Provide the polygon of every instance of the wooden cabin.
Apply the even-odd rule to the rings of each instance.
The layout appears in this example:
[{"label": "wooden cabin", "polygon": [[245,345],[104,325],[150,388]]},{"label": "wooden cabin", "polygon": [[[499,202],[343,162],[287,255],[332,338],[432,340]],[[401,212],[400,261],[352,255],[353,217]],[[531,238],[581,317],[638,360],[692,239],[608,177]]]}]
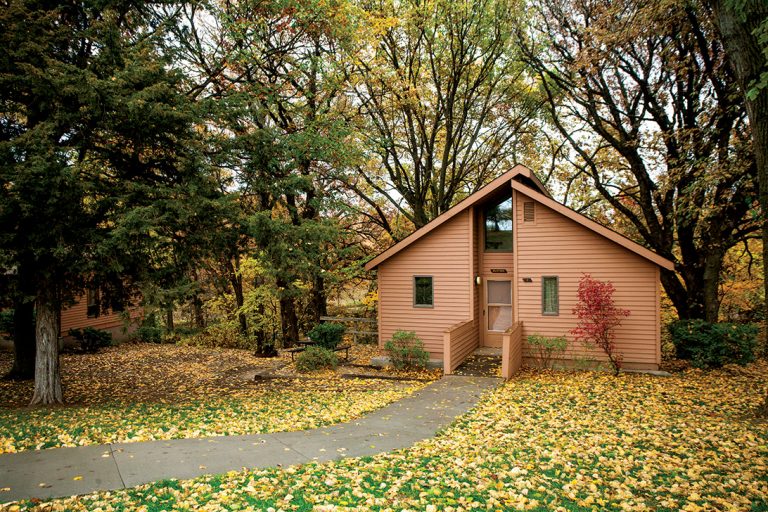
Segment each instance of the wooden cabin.
[{"label": "wooden cabin", "polygon": [[574,342],[569,332],[578,323],[572,310],[576,303],[579,280],[585,272],[598,279],[612,282],[616,289],[614,297],[618,306],[631,311],[616,331],[618,351],[623,354],[625,369],[658,369],[661,359],[660,336],[660,268],[674,269],[672,262],[555,201],[530,169],[517,166],[371,260],[365,267],[378,273],[379,303],[378,324],[380,349],[396,330],[415,331],[434,360],[441,362],[446,374],[451,373],[478,347],[502,347],[503,374],[508,377],[531,356],[526,340],[528,335],[567,336],[570,341],[564,362],[584,359],[605,360],[604,354]]},{"label": "wooden cabin", "polygon": [[124,309],[119,307],[103,308],[99,299],[99,292],[95,290],[87,290],[72,306],[62,309],[60,316],[60,336],[66,341],[72,339],[68,332],[73,329],[80,329],[89,327],[110,332],[116,342],[129,338],[135,330],[142,317],[143,309],[135,306],[129,306]]}]

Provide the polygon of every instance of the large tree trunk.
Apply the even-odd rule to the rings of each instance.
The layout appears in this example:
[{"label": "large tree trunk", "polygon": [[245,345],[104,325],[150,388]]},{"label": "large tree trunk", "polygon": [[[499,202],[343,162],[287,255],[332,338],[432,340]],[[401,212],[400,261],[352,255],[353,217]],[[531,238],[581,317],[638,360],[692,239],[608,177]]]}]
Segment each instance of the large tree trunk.
[{"label": "large tree trunk", "polygon": [[[191,301],[192,317],[194,326],[201,329],[205,327],[205,317],[203,311],[203,302],[200,289],[198,288]],[[192,277],[195,283],[199,284],[199,277],[197,269],[193,269],[192,273]]]},{"label": "large tree trunk", "polygon": [[192,299],[191,304],[193,316],[193,320],[194,326],[201,329],[205,327],[205,317],[203,311],[202,304],[202,300],[197,295]]},{"label": "large tree trunk", "polygon": [[314,279],[312,290],[311,303],[311,309],[313,317],[313,322],[316,324],[320,323],[320,317],[327,316],[327,297],[325,289],[324,279],[321,275],[317,275]]},{"label": "large tree trunk", "polygon": [[719,287],[723,256],[718,250],[712,249],[706,256],[695,261],[687,261],[680,273],[684,282],[682,282],[675,271],[661,270],[661,282],[666,292],[677,312],[680,319],[703,319],[713,323],[718,321],[720,304]]},{"label": "large tree trunk", "polygon": [[59,311],[55,302],[51,297],[50,292],[43,292],[38,294],[36,305],[36,356],[34,394],[30,405],[44,404],[63,403],[63,397],[59,364],[58,331],[58,317]]},{"label": "large tree trunk", "polygon": [[[255,355],[259,357],[273,357],[278,354],[275,341],[275,332],[267,332],[264,326],[264,319],[267,314],[265,305],[262,301],[257,307],[258,322],[254,333],[255,345]],[[254,282],[254,287],[259,288],[266,285],[265,279],[259,275]]]},{"label": "large tree trunk", "polygon": [[174,319],[174,312],[173,305],[169,305],[166,309],[165,313],[166,317],[165,321],[166,325],[166,329],[169,334],[175,330]]},{"label": "large tree trunk", "polygon": [[34,312],[34,302],[17,299],[14,305],[13,329],[14,361],[12,369],[4,378],[15,380],[30,380],[35,378],[35,364],[36,346]]},{"label": "large tree trunk", "polygon": [[249,336],[247,319],[245,314],[241,310],[244,304],[244,294],[242,276],[240,273],[239,255],[235,254],[235,256],[227,262],[227,268],[229,276],[229,280],[232,287],[236,302],[236,306],[238,310],[237,316],[241,335],[245,336]]},{"label": "large tree trunk", "polygon": [[720,277],[723,264],[723,255],[714,249],[707,254],[704,262],[702,286],[704,314],[704,318],[707,322],[714,323],[718,322],[719,318],[720,300],[719,291]]},{"label": "large tree trunk", "polygon": [[283,340],[283,347],[287,348],[291,347],[293,343],[297,341],[299,337],[298,326],[298,319],[296,311],[294,298],[287,293],[288,283],[278,278],[276,285],[281,292],[280,301],[280,309],[281,331]]}]

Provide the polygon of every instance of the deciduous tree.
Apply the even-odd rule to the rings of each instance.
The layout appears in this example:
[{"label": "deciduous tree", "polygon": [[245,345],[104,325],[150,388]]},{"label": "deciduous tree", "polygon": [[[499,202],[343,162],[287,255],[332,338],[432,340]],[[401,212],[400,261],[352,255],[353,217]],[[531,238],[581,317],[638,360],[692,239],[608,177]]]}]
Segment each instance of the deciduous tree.
[{"label": "deciduous tree", "polygon": [[355,72],[351,78],[351,86],[361,113],[359,131],[362,159],[356,166],[357,174],[349,178],[350,186],[372,206],[372,215],[383,227],[396,236],[378,200],[383,197],[417,228],[444,212],[459,200],[510,168],[519,160],[537,126],[536,121],[542,99],[530,85],[525,67],[520,61],[513,35],[523,6],[515,0],[481,0],[473,2],[457,2],[448,0],[406,1],[377,0],[358,2],[367,14],[368,23],[353,61]]},{"label": "deciduous tree", "polygon": [[593,278],[588,274],[584,274],[580,280],[577,295],[577,303],[573,310],[573,314],[577,316],[578,322],[577,326],[570,331],[577,341],[582,341],[600,348],[607,356],[616,375],[618,375],[622,365],[623,355],[617,351],[615,340],[615,329],[620,325],[623,318],[630,315],[630,311],[616,306],[613,297],[615,289],[612,283]]},{"label": "deciduous tree", "polygon": [[718,321],[718,287],[724,254],[757,229],[754,212],[756,165],[749,139],[746,112],[739,86],[727,61],[708,12],[692,2],[579,0],[546,0],[530,4],[537,14],[534,33],[521,33],[519,38],[529,64],[537,70],[542,88],[547,94],[553,122],[573,151],[573,161],[616,214],[628,220],[637,238],[652,249],[677,263],[674,271],[662,270],[662,284],[681,318],[701,318]]},{"label": "deciduous tree", "polygon": [[[722,37],[724,47],[745,98],[746,108],[749,117],[752,145],[755,156],[759,186],[759,198],[763,246],[763,261],[768,261],[768,3],[763,0],[708,0],[708,4],[713,7],[716,24]],[[768,323],[768,280],[764,279],[764,320]],[[768,324],[765,325],[763,343],[768,349]],[[768,412],[768,397],[765,406]]]}]

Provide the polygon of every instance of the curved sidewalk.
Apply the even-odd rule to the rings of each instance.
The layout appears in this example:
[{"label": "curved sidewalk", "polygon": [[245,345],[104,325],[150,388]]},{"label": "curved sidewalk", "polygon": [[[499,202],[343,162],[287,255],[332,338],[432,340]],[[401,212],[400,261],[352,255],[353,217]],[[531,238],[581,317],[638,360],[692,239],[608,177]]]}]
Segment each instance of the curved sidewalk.
[{"label": "curved sidewalk", "polygon": [[115,490],[169,478],[185,479],[247,468],[253,469],[373,455],[406,447],[430,437],[476,405],[483,392],[499,385],[501,379],[489,377],[470,377],[448,376],[411,395],[354,421],[305,431],[99,445],[70,448],[60,448],[0,455],[0,490],[0,503],[31,498],[47,498],[84,494],[100,490]]}]

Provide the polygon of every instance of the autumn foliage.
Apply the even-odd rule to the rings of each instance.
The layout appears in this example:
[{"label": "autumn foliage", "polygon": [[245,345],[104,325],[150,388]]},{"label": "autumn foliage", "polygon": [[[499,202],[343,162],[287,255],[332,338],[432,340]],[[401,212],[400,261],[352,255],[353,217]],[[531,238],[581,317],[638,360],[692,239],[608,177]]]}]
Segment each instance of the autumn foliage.
[{"label": "autumn foliage", "polygon": [[606,282],[593,278],[588,274],[584,274],[579,282],[578,293],[578,304],[573,308],[573,312],[578,318],[578,326],[570,331],[577,341],[582,341],[596,346],[606,353],[616,375],[618,375],[622,365],[623,355],[616,351],[615,338],[615,328],[619,326],[623,318],[629,316],[630,311],[616,307],[613,297],[615,288],[611,282]]}]

